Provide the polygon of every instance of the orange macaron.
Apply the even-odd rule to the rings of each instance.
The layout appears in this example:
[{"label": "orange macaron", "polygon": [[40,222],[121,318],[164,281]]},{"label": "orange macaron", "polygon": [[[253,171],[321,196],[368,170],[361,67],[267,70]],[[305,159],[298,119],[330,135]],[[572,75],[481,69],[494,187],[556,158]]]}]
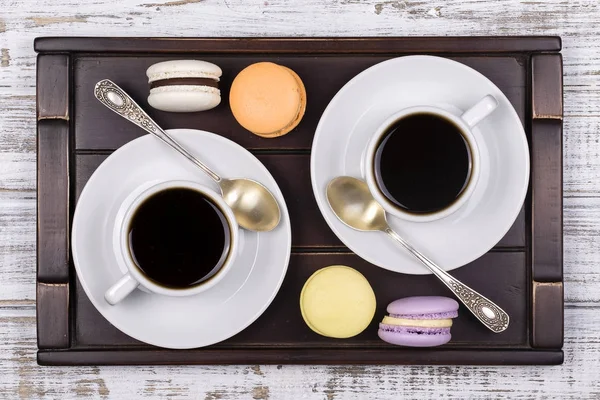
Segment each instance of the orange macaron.
[{"label": "orange macaron", "polygon": [[270,138],[278,137],[286,134],[297,126],[305,113],[306,105],[306,91],[303,83],[299,76],[289,68],[270,62],[261,62],[251,65],[242,70],[236,77],[231,86],[229,99],[232,112],[235,118],[244,128],[261,137]]}]

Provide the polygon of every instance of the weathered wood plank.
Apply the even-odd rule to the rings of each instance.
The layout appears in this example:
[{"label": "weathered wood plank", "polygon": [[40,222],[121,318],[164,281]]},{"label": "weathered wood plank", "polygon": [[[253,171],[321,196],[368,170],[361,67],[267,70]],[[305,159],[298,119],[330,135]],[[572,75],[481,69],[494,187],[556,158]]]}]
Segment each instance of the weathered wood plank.
[{"label": "weathered wood plank", "polygon": [[[599,261],[598,250],[600,246],[600,198],[566,197],[564,204],[564,257],[565,301],[570,304],[579,303],[600,305],[600,271],[597,266]],[[4,280],[3,289],[0,293],[0,302],[22,299],[33,300],[35,296],[35,192],[0,191],[0,257],[1,273]]]},{"label": "weathered wood plank", "polygon": [[[3,2],[0,17],[0,241],[0,277],[3,282],[0,299],[0,391],[7,398],[37,399],[89,397],[94,398],[203,398],[207,399],[268,398],[299,398],[315,399],[424,397],[465,399],[554,397],[582,399],[600,397],[600,386],[593,372],[600,370],[600,357],[597,331],[600,299],[600,253],[600,178],[600,91],[597,86],[600,75],[600,5],[596,0],[564,1],[477,0],[417,1],[347,0],[203,0],[135,0],[83,2],[79,0],[51,1],[36,2]],[[77,35],[294,36],[445,35],[513,35],[542,34],[563,36],[565,116],[564,144],[565,238],[565,301],[582,307],[565,309],[565,364],[560,367],[543,368],[379,367],[253,367],[61,368],[46,369],[35,366],[35,313],[32,301],[35,297],[35,58],[31,41],[38,35]]]},{"label": "weathered wood plank", "polygon": [[[0,231],[0,260],[4,282],[3,289],[0,293],[0,301],[23,299],[34,299],[35,287],[35,194],[31,192],[20,193],[8,192],[0,192],[0,224],[4,226]],[[567,287],[566,296],[568,302],[600,303],[600,295],[598,288],[600,281],[600,272],[595,269],[597,260],[596,250],[600,244],[600,230],[597,225],[600,220],[600,200],[596,200],[594,204],[582,206],[584,199],[566,199],[565,218],[565,263],[569,266],[564,273]]]},{"label": "weathered wood plank", "polygon": [[[377,328],[388,304],[402,294],[407,297],[427,293],[433,295],[450,295],[450,291],[431,275],[410,278],[375,267],[353,254],[330,253],[326,254],[292,254],[287,274],[278,295],[258,321],[235,336],[213,347],[213,349],[248,347],[257,348],[263,346],[273,349],[279,346],[296,347],[295,343],[302,342],[307,347],[329,349],[345,353],[346,362],[361,360],[351,348],[362,347],[377,352],[387,346],[377,337]],[[484,276],[498,285],[486,288],[485,295],[498,304],[511,315],[511,324],[503,334],[498,335],[486,329],[462,305],[459,311],[460,317],[453,322],[452,341],[446,346],[448,350],[464,349],[479,345],[495,349],[528,345],[527,324],[529,310],[525,304],[528,297],[527,272],[525,268],[526,257],[525,253],[509,252],[488,253],[480,259],[456,271],[453,275],[474,288]],[[349,265],[361,272],[372,285],[377,298],[376,316],[366,330],[358,336],[340,341],[316,335],[303,322],[297,300],[305,281],[317,270],[328,265]],[[76,310],[74,318],[75,340],[79,346],[99,350],[106,346],[117,345],[124,349],[148,349],[148,347],[125,335],[107,322],[94,308],[79,283],[73,287],[73,304]],[[422,349],[419,356],[401,351],[393,353],[384,356],[390,362],[395,359],[399,363],[422,363],[426,360],[436,360],[437,355]],[[201,350],[187,350],[187,359],[193,363],[209,363],[218,356]],[[326,358],[319,359],[320,355],[308,354],[300,349],[294,357],[296,361],[308,363],[329,362]],[[222,358],[231,362],[257,357],[252,350],[238,353],[222,354]],[[276,363],[285,356],[283,352],[274,352],[269,359],[271,363]],[[520,363],[526,362],[526,357],[515,356],[512,362]],[[438,362],[453,360],[449,354],[445,354]],[[485,360],[473,356],[473,363],[480,363]],[[364,356],[374,360],[381,354],[373,354]],[[143,363],[144,355],[136,357],[138,362]],[[481,270],[481,274],[473,273]]]},{"label": "weathered wood plank", "polygon": [[600,134],[600,118],[594,116],[592,117],[565,117],[563,131],[563,193],[565,197],[597,197],[600,192],[600,179],[595,179],[600,168]]},{"label": "weathered wood plank", "polygon": [[0,191],[0,277],[2,281],[2,290],[0,290],[0,310],[3,305],[18,304],[25,300],[32,304],[35,299],[36,253],[36,195],[34,191]]},{"label": "weathered wood plank", "polygon": [[396,399],[400,396],[408,398],[481,399],[497,398],[508,399],[550,398],[558,396],[563,399],[592,399],[600,396],[600,384],[593,374],[600,369],[600,350],[597,346],[597,327],[600,323],[600,316],[596,308],[576,307],[565,309],[565,365],[553,367],[515,367],[403,366],[261,366],[257,365],[182,367],[157,366],[153,367],[40,367],[35,364],[35,311],[30,309],[0,310],[0,318],[3,328],[0,332],[0,370],[2,394],[11,399],[73,399],[78,397],[104,399],[143,398],[248,399],[286,399],[291,398],[316,399]]},{"label": "weathered wood plank", "polygon": [[[0,191],[0,231],[0,262],[5,280],[3,289],[0,293],[0,301],[35,298],[35,192],[22,192]],[[565,239],[565,302],[572,303],[600,304],[600,272],[597,267],[598,263],[597,249],[600,248],[600,198],[591,198],[570,197],[565,199],[564,219]]]},{"label": "weathered wood plank", "polygon": [[534,119],[557,119],[561,120],[563,116],[563,79],[562,56],[559,54],[543,54],[533,56],[531,61],[532,75],[532,115]]},{"label": "weathered wood plank", "polygon": [[[36,167],[36,154],[32,153],[10,152],[0,153],[0,190],[27,192],[35,191],[36,185],[35,181]],[[35,133],[32,140],[35,148]],[[35,132],[35,127],[32,127],[32,132]]]},{"label": "weathered wood plank", "polygon": [[[274,141],[251,134],[236,122],[228,106],[228,90],[236,74],[251,63],[257,60],[256,54],[227,54],[216,57],[209,53],[203,55],[203,59],[219,64],[224,73],[220,81],[223,100],[221,105],[210,111],[199,113],[172,113],[155,110],[147,104],[148,86],[145,71],[151,64],[169,59],[165,56],[151,55],[128,56],[84,55],[74,57],[74,100],[77,105],[74,112],[75,149],[88,150],[99,149],[104,150],[115,149],[144,134],[143,130],[133,127],[131,123],[119,117],[105,107],[99,107],[92,89],[97,82],[107,77],[123,87],[164,129],[184,127],[192,127],[217,133],[249,149],[261,149],[282,148],[308,151],[312,144],[313,136],[320,118],[333,96],[352,78],[367,68],[390,58],[395,54],[368,54],[352,58],[340,54],[315,58],[308,63],[305,55],[289,56],[265,55],[257,59],[266,61],[279,62],[294,70],[303,80],[307,92],[308,106],[301,123],[291,132]],[[495,57],[495,65],[491,65],[487,57],[469,55],[453,59],[469,66],[485,75],[503,91],[523,122],[527,111],[525,105],[526,98],[527,72],[526,58],[510,56]],[[117,69],[110,68],[113,61],[121,66]]]}]

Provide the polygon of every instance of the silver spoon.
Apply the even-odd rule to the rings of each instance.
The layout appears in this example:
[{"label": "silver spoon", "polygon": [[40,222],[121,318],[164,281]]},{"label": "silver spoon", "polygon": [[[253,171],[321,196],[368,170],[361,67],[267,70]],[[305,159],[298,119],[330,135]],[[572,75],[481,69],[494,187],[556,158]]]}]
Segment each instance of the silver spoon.
[{"label": "silver spoon", "polygon": [[350,177],[339,177],[332,179],[327,188],[327,198],[330,206],[336,215],[343,223],[352,228],[361,231],[380,231],[386,233],[399,243],[423,264],[452,291],[461,302],[487,327],[495,333],[503,332],[509,326],[509,317],[507,313],[491,301],[450,275],[421,253],[390,228],[383,208],[373,197],[366,183],[358,179]]},{"label": "silver spoon", "polygon": [[145,112],[128,94],[112,81],[106,79],[100,81],[96,84],[94,92],[95,96],[100,102],[119,115],[160,139],[206,173],[212,179],[219,185],[224,200],[231,208],[239,225],[243,228],[253,231],[270,231],[278,225],[280,220],[280,210],[277,202],[273,195],[265,186],[253,180],[244,178],[230,179],[222,178],[194,156],[186,149],[176,141],[153,120]]}]

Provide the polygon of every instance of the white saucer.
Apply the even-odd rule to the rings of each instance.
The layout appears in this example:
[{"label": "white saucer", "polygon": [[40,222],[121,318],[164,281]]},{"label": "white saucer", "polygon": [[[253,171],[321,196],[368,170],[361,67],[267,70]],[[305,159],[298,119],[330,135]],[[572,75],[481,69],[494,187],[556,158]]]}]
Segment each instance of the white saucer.
[{"label": "white saucer", "polygon": [[332,178],[345,175],[364,179],[362,161],[363,153],[371,136],[385,119],[402,108],[425,104],[438,106],[459,115],[486,95],[491,93],[499,102],[499,107],[473,130],[480,149],[482,162],[479,183],[471,198],[461,209],[447,217],[433,222],[409,222],[387,214],[390,225],[401,235],[446,270],[457,268],[479,258],[497,244],[511,227],[520,212],[527,192],[529,180],[529,151],[526,136],[519,118],[506,96],[488,79],[476,71],[460,63],[439,57],[425,56],[407,56],[382,62],[362,72],[345,85],[332,100],[323,114],[317,128],[312,147],[311,174],[313,189],[318,205],[327,223],[345,245],[368,262],[393,271],[410,274],[429,274],[427,269],[383,233],[355,231],[339,221],[328,205],[325,192],[327,184]]},{"label": "white saucer", "polygon": [[100,165],[91,177],[82,192],[75,211],[72,233],[72,251],[77,274],[88,297],[101,314],[113,325],[131,337],[153,345],[170,348],[192,348],[210,345],[224,340],[240,332],[258,318],[270,304],[280,287],[286,272],[291,252],[291,228],[285,200],[274,179],[262,163],[246,150],[232,141],[208,132],[186,129],[176,129],[168,132],[224,177],[250,177],[264,184],[275,196],[282,212],[280,225],[271,232],[259,233],[240,230],[240,250],[231,270],[215,287],[197,295],[186,297],[171,297],[154,294],[137,289],[118,305],[110,306],[104,299],[104,292],[122,276],[121,260],[116,259],[112,246],[112,233],[116,214],[123,199],[141,185],[156,181],[177,179],[194,181],[219,191],[218,186],[201,171],[157,139],[149,135],[137,139],[118,149]]}]

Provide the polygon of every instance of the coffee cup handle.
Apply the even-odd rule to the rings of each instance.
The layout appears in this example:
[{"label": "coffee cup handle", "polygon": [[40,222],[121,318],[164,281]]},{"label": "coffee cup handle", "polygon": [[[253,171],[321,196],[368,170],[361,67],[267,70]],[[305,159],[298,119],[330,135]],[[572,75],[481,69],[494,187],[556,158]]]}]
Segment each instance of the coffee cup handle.
[{"label": "coffee cup handle", "polygon": [[111,305],[114,305],[120,302],[139,286],[139,283],[132,277],[130,273],[127,273],[118,281],[114,284],[106,291],[104,296],[106,301]]},{"label": "coffee cup handle", "polygon": [[461,115],[461,118],[471,129],[493,112],[498,106],[498,102],[494,96],[490,95],[487,95],[469,109]]}]

